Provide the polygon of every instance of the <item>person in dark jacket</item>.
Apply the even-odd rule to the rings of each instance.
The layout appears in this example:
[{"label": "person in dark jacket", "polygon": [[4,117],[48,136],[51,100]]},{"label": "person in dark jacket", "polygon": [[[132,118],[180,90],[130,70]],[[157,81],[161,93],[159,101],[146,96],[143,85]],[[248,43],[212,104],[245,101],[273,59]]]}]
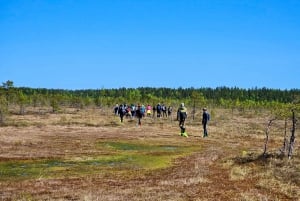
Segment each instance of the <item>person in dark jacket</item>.
[{"label": "person in dark jacket", "polygon": [[157,118],[161,118],[162,107],[160,103],[158,103],[156,107],[157,117]]},{"label": "person in dark jacket", "polygon": [[172,106],[169,106],[167,110],[168,110],[168,117],[172,118],[170,119],[173,120],[172,117],[172,110],[173,110]]},{"label": "person in dark jacket", "polygon": [[119,114],[121,123],[123,123],[123,118],[126,114],[126,108],[125,104],[121,104],[119,107],[118,114]]},{"label": "person in dark jacket", "polygon": [[203,130],[203,137],[208,137],[207,126],[207,124],[210,118],[206,108],[203,108],[202,120]]},{"label": "person in dark jacket", "polygon": [[184,103],[181,103],[180,106],[177,111],[177,121],[179,121],[179,126],[181,130],[181,131],[180,135],[186,137],[188,137],[187,133],[184,131],[186,131],[185,126],[185,121],[187,117],[187,109],[184,105]]},{"label": "person in dark jacket", "polygon": [[136,110],[136,118],[138,118],[138,125],[141,126],[141,120],[144,114],[143,113],[142,108],[139,103],[138,106]]},{"label": "person in dark jacket", "polygon": [[153,114],[152,118],[155,118],[156,114],[156,106],[154,104],[152,108]]}]

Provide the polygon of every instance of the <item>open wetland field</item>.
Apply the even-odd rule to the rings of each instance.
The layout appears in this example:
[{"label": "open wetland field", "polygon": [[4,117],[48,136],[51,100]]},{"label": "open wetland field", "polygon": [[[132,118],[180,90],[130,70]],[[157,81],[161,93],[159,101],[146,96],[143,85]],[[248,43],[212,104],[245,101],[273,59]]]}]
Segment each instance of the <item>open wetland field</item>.
[{"label": "open wetland field", "polygon": [[[107,201],[132,200],[159,200],[163,201],[208,200],[258,200],[300,200],[300,147],[298,138],[298,130],[296,130],[296,141],[291,159],[280,153],[284,139],[284,121],[276,120],[270,129],[267,153],[263,156],[266,134],[266,129],[272,114],[266,111],[243,111],[215,108],[208,126],[208,138],[202,138],[201,112],[195,114],[195,119],[189,116],[186,122],[188,137],[183,137],[179,135],[180,130],[173,114],[173,118],[158,118],[146,117],[142,119],[142,126],[137,126],[137,119],[125,118],[122,124],[117,116],[113,115],[111,109],[88,108],[80,110],[69,108],[57,113],[37,111],[31,107],[25,115],[10,114],[6,125],[0,128],[0,200],[103,200]],[[286,135],[290,136],[290,128]]]}]

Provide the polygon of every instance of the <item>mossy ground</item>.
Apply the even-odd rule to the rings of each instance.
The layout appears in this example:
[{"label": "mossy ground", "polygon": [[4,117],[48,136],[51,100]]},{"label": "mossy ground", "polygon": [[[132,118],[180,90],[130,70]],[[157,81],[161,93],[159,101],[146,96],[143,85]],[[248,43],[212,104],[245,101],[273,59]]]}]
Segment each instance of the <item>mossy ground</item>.
[{"label": "mossy ground", "polygon": [[200,114],[196,114],[196,119],[187,119],[186,126],[189,138],[179,136],[178,122],[166,118],[160,119],[146,118],[142,119],[142,126],[137,128],[135,119],[125,119],[124,123],[120,123],[118,118],[105,111],[90,109],[71,111],[56,114],[48,113],[41,115],[32,111],[24,116],[11,114],[8,125],[0,128],[0,199],[5,200],[247,200],[297,200],[300,195],[300,167],[299,146],[296,139],[292,160],[278,154],[283,142],[283,128],[284,122],[279,120],[271,129],[267,155],[262,157],[266,126],[271,114],[264,111],[258,115],[252,115],[252,111],[242,112],[223,109],[214,109],[214,114],[208,128],[210,135],[206,138],[202,138],[202,132]]}]

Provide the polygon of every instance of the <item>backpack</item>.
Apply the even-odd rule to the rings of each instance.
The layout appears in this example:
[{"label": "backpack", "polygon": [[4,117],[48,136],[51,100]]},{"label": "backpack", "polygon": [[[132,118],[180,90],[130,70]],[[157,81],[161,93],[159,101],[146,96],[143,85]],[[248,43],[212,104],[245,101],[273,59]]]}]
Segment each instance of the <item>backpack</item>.
[{"label": "backpack", "polygon": [[177,119],[179,116],[180,120],[182,120],[187,118],[186,108],[179,108],[177,114]]},{"label": "backpack", "polygon": [[121,114],[126,114],[126,109],[124,105],[123,105],[121,106],[120,107],[120,111],[123,113]]},{"label": "backpack", "polygon": [[179,115],[180,119],[186,119],[187,117],[187,116],[186,112],[179,112]]},{"label": "backpack", "polygon": [[210,115],[211,114],[207,113],[207,121],[210,121]]}]

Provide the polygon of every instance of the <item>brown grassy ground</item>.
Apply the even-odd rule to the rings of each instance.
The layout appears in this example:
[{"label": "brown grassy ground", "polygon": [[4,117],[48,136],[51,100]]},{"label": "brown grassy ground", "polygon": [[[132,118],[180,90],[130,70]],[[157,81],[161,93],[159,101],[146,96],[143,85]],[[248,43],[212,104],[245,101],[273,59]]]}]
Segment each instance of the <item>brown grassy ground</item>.
[{"label": "brown grassy ground", "polygon": [[62,169],[63,174],[58,173],[61,166],[56,167],[57,175],[44,175],[44,171],[37,177],[3,177],[5,171],[0,169],[0,200],[165,200],[283,200],[300,200],[300,165],[299,146],[297,139],[293,157],[290,161],[278,154],[283,142],[284,122],[275,122],[271,129],[267,157],[262,157],[265,135],[265,131],[270,115],[261,113],[257,116],[254,111],[241,112],[222,109],[214,109],[211,121],[209,125],[209,138],[202,138],[202,131],[199,113],[193,121],[190,117],[187,121],[187,130],[189,134],[189,138],[180,137],[177,122],[166,119],[160,119],[144,118],[142,127],[136,127],[136,120],[126,119],[123,124],[107,110],[89,109],[79,111],[70,109],[64,111],[58,114],[40,113],[31,108],[26,116],[13,115],[8,118],[8,126],[0,127],[0,160],[1,164],[56,159],[75,160],[83,160],[83,158],[103,157],[109,154],[106,150],[99,148],[95,144],[108,141],[133,141],[139,143],[167,144],[179,146],[194,147],[193,151],[175,159],[167,167],[150,169],[107,167],[98,171],[92,168],[84,170],[84,174],[73,174],[71,169]]}]

